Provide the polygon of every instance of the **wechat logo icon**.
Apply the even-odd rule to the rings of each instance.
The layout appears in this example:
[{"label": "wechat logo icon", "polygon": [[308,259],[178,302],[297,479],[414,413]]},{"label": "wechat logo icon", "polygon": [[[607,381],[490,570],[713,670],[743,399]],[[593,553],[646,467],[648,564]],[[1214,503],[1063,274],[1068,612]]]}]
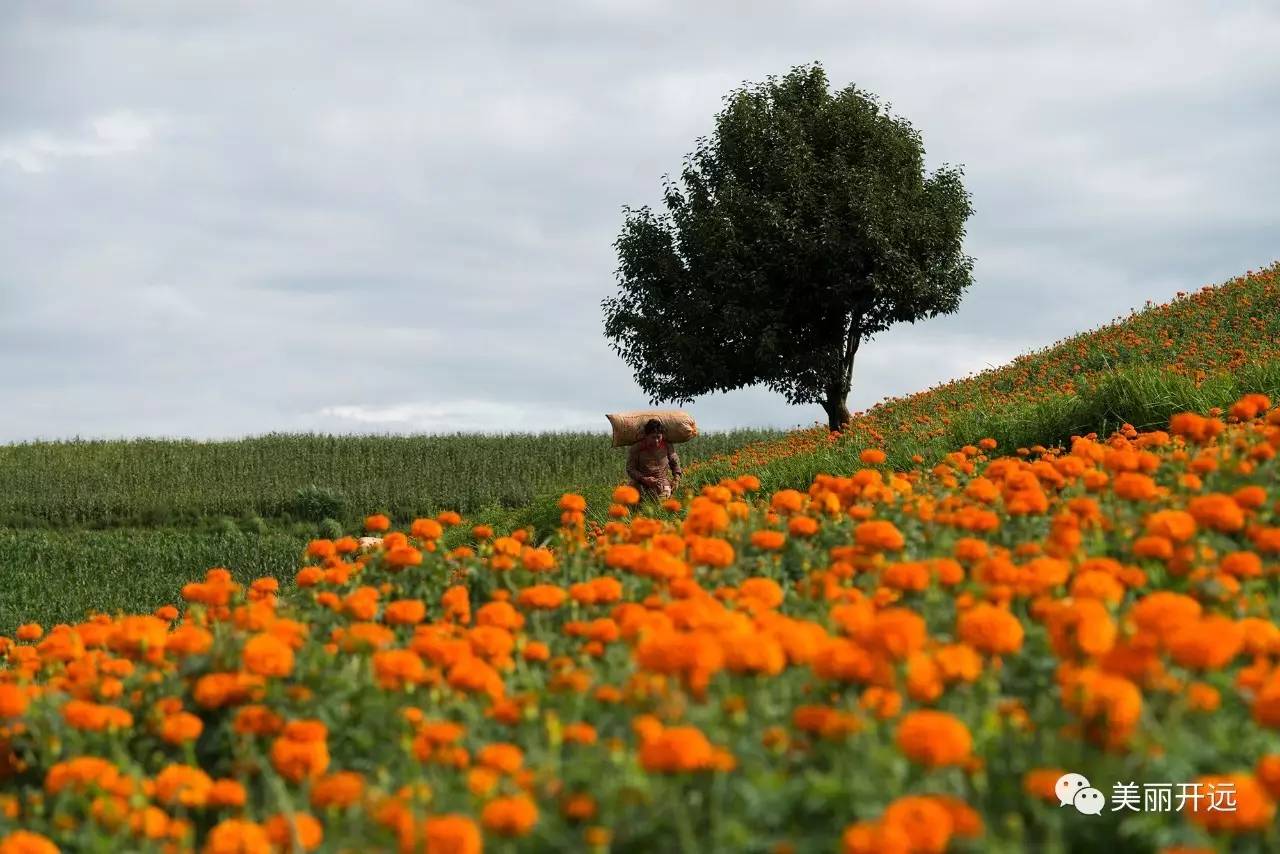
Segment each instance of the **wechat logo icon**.
[{"label": "wechat logo icon", "polygon": [[1073,805],[1080,813],[1088,815],[1099,815],[1107,803],[1105,797],[1100,790],[1092,787],[1086,777],[1077,773],[1065,773],[1055,782],[1055,791],[1061,806]]}]

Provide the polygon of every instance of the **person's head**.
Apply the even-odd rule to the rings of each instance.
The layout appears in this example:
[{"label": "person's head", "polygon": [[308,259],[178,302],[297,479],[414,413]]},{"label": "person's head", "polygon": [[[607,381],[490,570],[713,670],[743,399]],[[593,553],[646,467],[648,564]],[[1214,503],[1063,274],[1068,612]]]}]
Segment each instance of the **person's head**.
[{"label": "person's head", "polygon": [[663,438],[665,434],[663,426],[660,420],[655,418],[651,418],[645,423],[643,433],[645,439],[650,441],[655,442]]}]

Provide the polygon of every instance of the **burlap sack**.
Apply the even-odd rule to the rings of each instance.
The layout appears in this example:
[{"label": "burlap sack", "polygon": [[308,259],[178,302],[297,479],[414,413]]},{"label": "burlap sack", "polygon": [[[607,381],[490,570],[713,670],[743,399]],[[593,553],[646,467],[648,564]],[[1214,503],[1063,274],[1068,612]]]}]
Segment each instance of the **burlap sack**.
[{"label": "burlap sack", "polygon": [[644,425],[650,418],[656,418],[662,422],[667,440],[673,443],[685,442],[697,435],[698,431],[694,418],[680,410],[641,410],[606,415],[611,425],[613,433],[612,443],[614,447],[628,446],[638,442],[643,436]]}]

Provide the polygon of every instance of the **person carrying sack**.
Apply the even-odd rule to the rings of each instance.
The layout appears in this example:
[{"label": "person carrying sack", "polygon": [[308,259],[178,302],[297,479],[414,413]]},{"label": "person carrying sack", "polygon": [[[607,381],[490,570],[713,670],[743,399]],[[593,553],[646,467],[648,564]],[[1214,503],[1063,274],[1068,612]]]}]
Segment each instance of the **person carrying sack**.
[{"label": "person carrying sack", "polygon": [[629,447],[626,470],[632,484],[644,496],[655,498],[666,498],[671,496],[682,475],[681,465],[673,444],[667,440],[662,422],[652,417],[645,424],[642,438]]}]

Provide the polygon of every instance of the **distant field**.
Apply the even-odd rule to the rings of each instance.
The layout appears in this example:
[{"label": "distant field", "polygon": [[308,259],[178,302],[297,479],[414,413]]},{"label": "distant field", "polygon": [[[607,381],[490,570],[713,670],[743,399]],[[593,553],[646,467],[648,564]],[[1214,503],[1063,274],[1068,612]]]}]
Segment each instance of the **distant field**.
[{"label": "distant field", "polygon": [[[502,435],[342,436],[279,434],[233,441],[207,442],[160,440],[39,442],[0,446],[0,526],[114,527],[184,525],[213,517],[319,520],[329,517],[348,522],[378,510],[403,519],[451,508],[465,513],[527,506],[537,498],[567,490],[607,489],[624,480],[624,451],[610,447],[608,435],[592,433],[547,433]],[[724,453],[751,442],[781,437],[782,431],[742,430],[705,434],[679,448],[687,463]]]},{"label": "distant field", "polygon": [[149,610],[167,603],[181,604],[181,586],[214,566],[226,566],[243,582],[263,576],[290,579],[297,568],[307,539],[284,533],[222,535],[192,532],[147,530],[73,531],[0,530],[0,634],[10,633],[18,623],[33,621],[49,626],[58,622],[82,620],[88,608],[105,612]]}]

